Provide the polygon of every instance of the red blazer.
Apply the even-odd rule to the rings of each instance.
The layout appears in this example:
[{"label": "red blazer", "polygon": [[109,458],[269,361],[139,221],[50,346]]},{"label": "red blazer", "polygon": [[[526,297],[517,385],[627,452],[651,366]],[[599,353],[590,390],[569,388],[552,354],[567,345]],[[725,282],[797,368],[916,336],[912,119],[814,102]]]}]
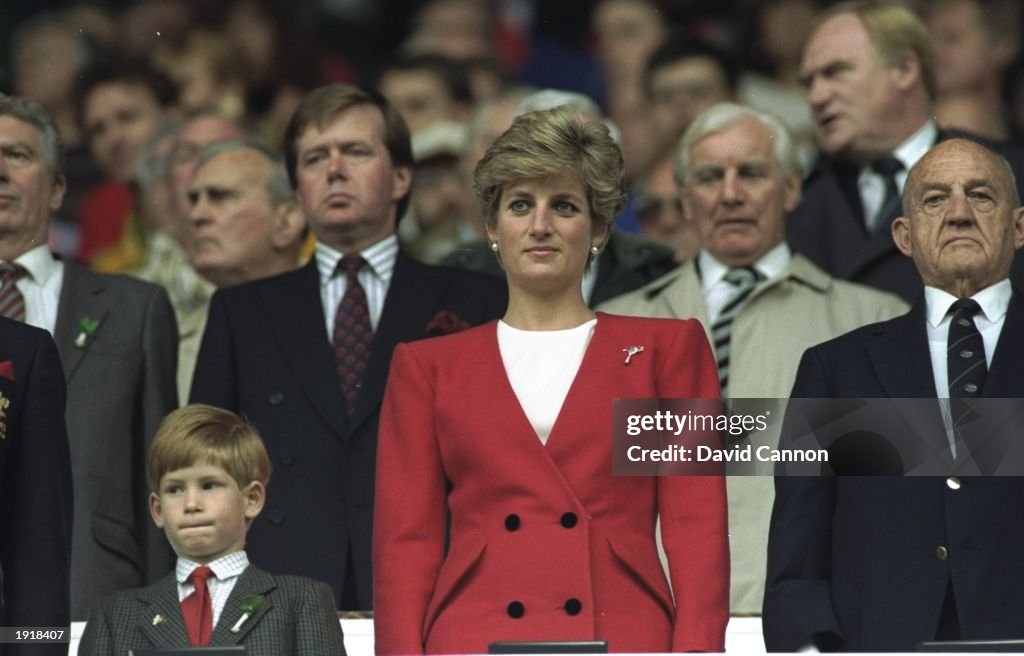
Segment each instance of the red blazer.
[{"label": "red blazer", "polygon": [[[395,352],[381,415],[374,526],[375,634],[377,654],[442,653],[485,653],[489,642],[501,640],[608,640],[610,650],[624,652],[723,651],[729,587],[725,484],[722,477],[616,477],[611,474],[612,399],[619,397],[718,397],[715,363],[699,322],[599,315],[596,330],[545,447],[524,415],[503,369],[494,322],[451,336],[400,345]],[[655,524],[659,511],[671,574],[672,595],[660,564],[655,541]],[[641,344],[646,350],[625,367],[623,348]],[[450,549],[445,553],[446,510],[451,512]]]}]

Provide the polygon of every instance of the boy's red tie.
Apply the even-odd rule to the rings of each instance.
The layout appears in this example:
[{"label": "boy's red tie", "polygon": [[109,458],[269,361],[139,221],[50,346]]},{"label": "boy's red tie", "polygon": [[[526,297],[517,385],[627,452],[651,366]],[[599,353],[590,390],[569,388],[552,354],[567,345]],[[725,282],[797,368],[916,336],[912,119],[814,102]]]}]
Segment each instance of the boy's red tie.
[{"label": "boy's red tie", "polygon": [[213,615],[211,598],[206,583],[207,579],[212,575],[212,571],[207,566],[201,566],[194,569],[189,576],[189,580],[194,584],[195,588],[194,592],[181,601],[181,609],[191,646],[208,646],[212,633]]}]

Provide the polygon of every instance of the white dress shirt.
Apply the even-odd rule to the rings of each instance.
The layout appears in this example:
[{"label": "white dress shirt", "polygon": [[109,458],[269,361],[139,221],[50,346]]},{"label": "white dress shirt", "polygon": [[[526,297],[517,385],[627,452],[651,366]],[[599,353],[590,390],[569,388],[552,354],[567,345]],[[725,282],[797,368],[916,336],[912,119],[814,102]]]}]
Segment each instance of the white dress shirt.
[{"label": "white dress shirt", "polygon": [[[358,279],[366,294],[371,326],[376,333],[393,273],[399,248],[397,237],[393,234],[358,253],[368,262],[358,273]],[[337,271],[337,265],[344,254],[318,241],[315,252],[316,261],[320,276],[320,290],[326,325],[326,330],[329,342],[333,338],[335,315],[347,288],[347,283],[345,273]]]},{"label": "white dress shirt", "polygon": [[[721,263],[703,248],[698,255],[698,262],[704,299],[710,325],[714,325],[724,306],[732,299],[737,287],[723,278],[731,267]],[[792,253],[786,242],[782,242],[767,253],[753,265],[754,269],[766,279],[770,279],[779,276],[788,265],[792,257]]]},{"label": "white dress shirt", "polygon": [[55,329],[59,303],[63,283],[64,263],[55,258],[47,245],[40,245],[22,254],[13,261],[24,267],[28,273],[19,279],[16,285],[24,297],[26,310],[26,323],[33,326],[44,329],[53,334]]},{"label": "white dress shirt", "polygon": [[[213,575],[207,581],[207,587],[211,597],[213,614],[212,627],[216,627],[228,599],[240,576],[250,564],[246,554],[243,550],[223,556],[206,565],[212,570]],[[195,586],[187,579],[192,571],[201,565],[195,562],[178,557],[175,574],[178,585],[178,595],[179,603],[195,591]]]},{"label": "white dress shirt", "polygon": [[[938,135],[938,128],[934,121],[929,120],[919,129],[893,151],[892,156],[901,162],[904,168],[894,176],[901,197],[910,168],[934,145]],[[884,178],[869,165],[862,168],[858,177],[858,187],[862,203],[865,225],[872,231],[875,217],[882,208],[886,194],[886,184]]]}]

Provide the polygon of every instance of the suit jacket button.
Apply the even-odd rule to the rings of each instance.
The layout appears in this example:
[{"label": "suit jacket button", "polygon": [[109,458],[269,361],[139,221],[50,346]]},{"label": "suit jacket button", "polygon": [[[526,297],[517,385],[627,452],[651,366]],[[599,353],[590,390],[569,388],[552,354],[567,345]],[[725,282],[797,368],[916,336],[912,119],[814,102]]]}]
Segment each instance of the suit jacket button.
[{"label": "suit jacket button", "polygon": [[280,512],[276,511],[269,514],[269,519],[271,523],[276,526],[282,525],[285,521],[285,515]]},{"label": "suit jacket button", "polygon": [[509,616],[514,619],[518,619],[523,617],[525,613],[525,609],[523,604],[518,601],[513,601],[508,604],[507,611]]},{"label": "suit jacket button", "polygon": [[943,546],[940,546],[936,548],[935,554],[937,558],[941,561],[945,561],[948,556],[948,552],[947,548]]},{"label": "suit jacket button", "polygon": [[269,397],[269,402],[272,406],[276,406],[280,405],[283,401],[284,397],[283,393],[279,392],[273,392]]},{"label": "suit jacket button", "polygon": [[564,528],[569,529],[573,528],[577,525],[578,519],[576,514],[572,512],[567,512],[562,515],[560,520],[561,524]]},{"label": "suit jacket button", "polygon": [[582,608],[582,603],[578,599],[574,598],[569,598],[565,603],[564,608],[567,614],[571,616],[577,615],[581,612]]},{"label": "suit jacket button", "polygon": [[505,528],[510,532],[518,530],[520,526],[520,519],[518,515],[514,514],[509,514],[505,519]]},{"label": "suit jacket button", "polygon": [[951,476],[946,479],[946,483],[949,488],[953,490],[959,490],[961,487],[961,481],[956,476]]}]

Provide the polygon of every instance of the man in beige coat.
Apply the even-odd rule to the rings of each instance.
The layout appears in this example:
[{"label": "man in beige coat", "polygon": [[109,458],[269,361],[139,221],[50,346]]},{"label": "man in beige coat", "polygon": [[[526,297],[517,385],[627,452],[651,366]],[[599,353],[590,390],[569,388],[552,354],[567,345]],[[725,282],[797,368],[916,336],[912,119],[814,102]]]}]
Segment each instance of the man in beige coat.
[{"label": "man in beige coat", "polygon": [[[677,149],[676,168],[684,212],[696,222],[703,246],[697,257],[637,291],[613,299],[598,309],[626,315],[701,319],[715,348],[724,395],[733,398],[787,398],[804,349],[863,325],[901,315],[908,306],[896,296],[832,278],[801,255],[792,253],[785,241],[785,215],[799,203],[801,172],[791,137],[776,118],[736,104],[721,103],[702,113],[684,134]],[[730,540],[732,559],[731,612],[735,615],[760,615],[764,587],[767,535],[773,495],[773,480],[768,476],[738,476],[728,479]]]}]

